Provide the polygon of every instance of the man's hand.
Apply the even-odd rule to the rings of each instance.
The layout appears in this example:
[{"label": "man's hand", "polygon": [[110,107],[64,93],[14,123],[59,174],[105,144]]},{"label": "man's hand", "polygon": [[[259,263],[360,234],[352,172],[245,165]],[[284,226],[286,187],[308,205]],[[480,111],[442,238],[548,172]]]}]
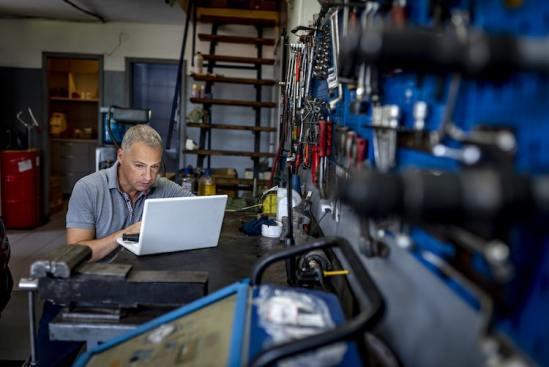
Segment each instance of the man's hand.
[{"label": "man's hand", "polygon": [[72,228],[67,228],[67,232],[66,236],[68,244],[79,244],[88,246],[92,251],[92,257],[89,261],[96,261],[105,257],[117,247],[118,243],[116,242],[117,238],[121,238],[124,233],[130,234],[135,233],[139,233],[140,231],[141,222],[137,222],[123,229],[101,239],[94,239],[95,235],[95,230]]},{"label": "man's hand", "polygon": [[136,234],[140,233],[141,221],[139,221],[123,229],[123,233],[126,234]]}]

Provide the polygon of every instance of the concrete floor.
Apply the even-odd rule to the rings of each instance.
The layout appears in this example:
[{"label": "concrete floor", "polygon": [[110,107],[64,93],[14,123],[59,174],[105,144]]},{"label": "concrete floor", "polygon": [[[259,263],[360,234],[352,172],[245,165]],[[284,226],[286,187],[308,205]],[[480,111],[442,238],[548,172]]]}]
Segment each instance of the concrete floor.
[{"label": "concrete floor", "polygon": [[[0,319],[0,366],[18,366],[26,359],[29,354],[28,314],[27,293],[18,289],[19,278],[28,276],[31,264],[42,256],[65,243],[65,210],[52,216],[49,223],[35,229],[26,231],[16,230],[8,230],[7,234],[11,247],[11,257],[9,265],[14,279],[14,289],[9,302]],[[39,300],[36,304],[36,315],[38,320],[40,316],[41,305]]]}]

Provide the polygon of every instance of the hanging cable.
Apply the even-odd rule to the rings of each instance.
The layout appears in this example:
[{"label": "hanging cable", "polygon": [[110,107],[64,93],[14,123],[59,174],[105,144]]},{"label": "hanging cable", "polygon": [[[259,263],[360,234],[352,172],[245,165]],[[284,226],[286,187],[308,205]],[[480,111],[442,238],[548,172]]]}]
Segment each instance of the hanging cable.
[{"label": "hanging cable", "polygon": [[102,23],[106,23],[106,20],[100,15],[91,11],[85,9],[76,4],[69,0],[63,0],[63,1],[71,6],[76,9],[86,14],[96,18],[102,22]]}]

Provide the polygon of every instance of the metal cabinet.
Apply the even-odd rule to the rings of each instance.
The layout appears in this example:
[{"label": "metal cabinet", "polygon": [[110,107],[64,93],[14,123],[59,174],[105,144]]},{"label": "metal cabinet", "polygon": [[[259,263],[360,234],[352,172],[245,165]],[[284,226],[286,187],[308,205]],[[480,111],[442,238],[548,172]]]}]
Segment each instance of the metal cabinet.
[{"label": "metal cabinet", "polygon": [[97,140],[75,139],[52,139],[52,174],[60,177],[62,194],[70,194],[75,183],[81,178],[95,171],[94,163],[95,157],[95,149],[97,145]]}]

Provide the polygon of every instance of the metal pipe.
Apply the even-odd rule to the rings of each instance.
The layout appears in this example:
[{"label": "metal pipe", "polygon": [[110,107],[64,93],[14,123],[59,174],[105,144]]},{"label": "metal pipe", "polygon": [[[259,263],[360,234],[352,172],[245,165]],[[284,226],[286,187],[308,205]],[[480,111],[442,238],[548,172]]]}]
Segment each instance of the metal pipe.
[{"label": "metal pipe", "polygon": [[29,325],[29,333],[30,349],[31,355],[30,366],[37,366],[38,364],[36,353],[35,334],[35,324],[36,322],[34,306],[34,293],[38,287],[38,279],[32,278],[21,278],[19,282],[19,289],[28,291],[28,303]]},{"label": "metal pipe", "polygon": [[36,353],[35,336],[35,322],[36,322],[35,318],[34,301],[34,292],[29,290],[28,295],[28,301],[29,323],[29,335],[30,347],[31,355],[30,366],[36,366],[38,365]]}]

